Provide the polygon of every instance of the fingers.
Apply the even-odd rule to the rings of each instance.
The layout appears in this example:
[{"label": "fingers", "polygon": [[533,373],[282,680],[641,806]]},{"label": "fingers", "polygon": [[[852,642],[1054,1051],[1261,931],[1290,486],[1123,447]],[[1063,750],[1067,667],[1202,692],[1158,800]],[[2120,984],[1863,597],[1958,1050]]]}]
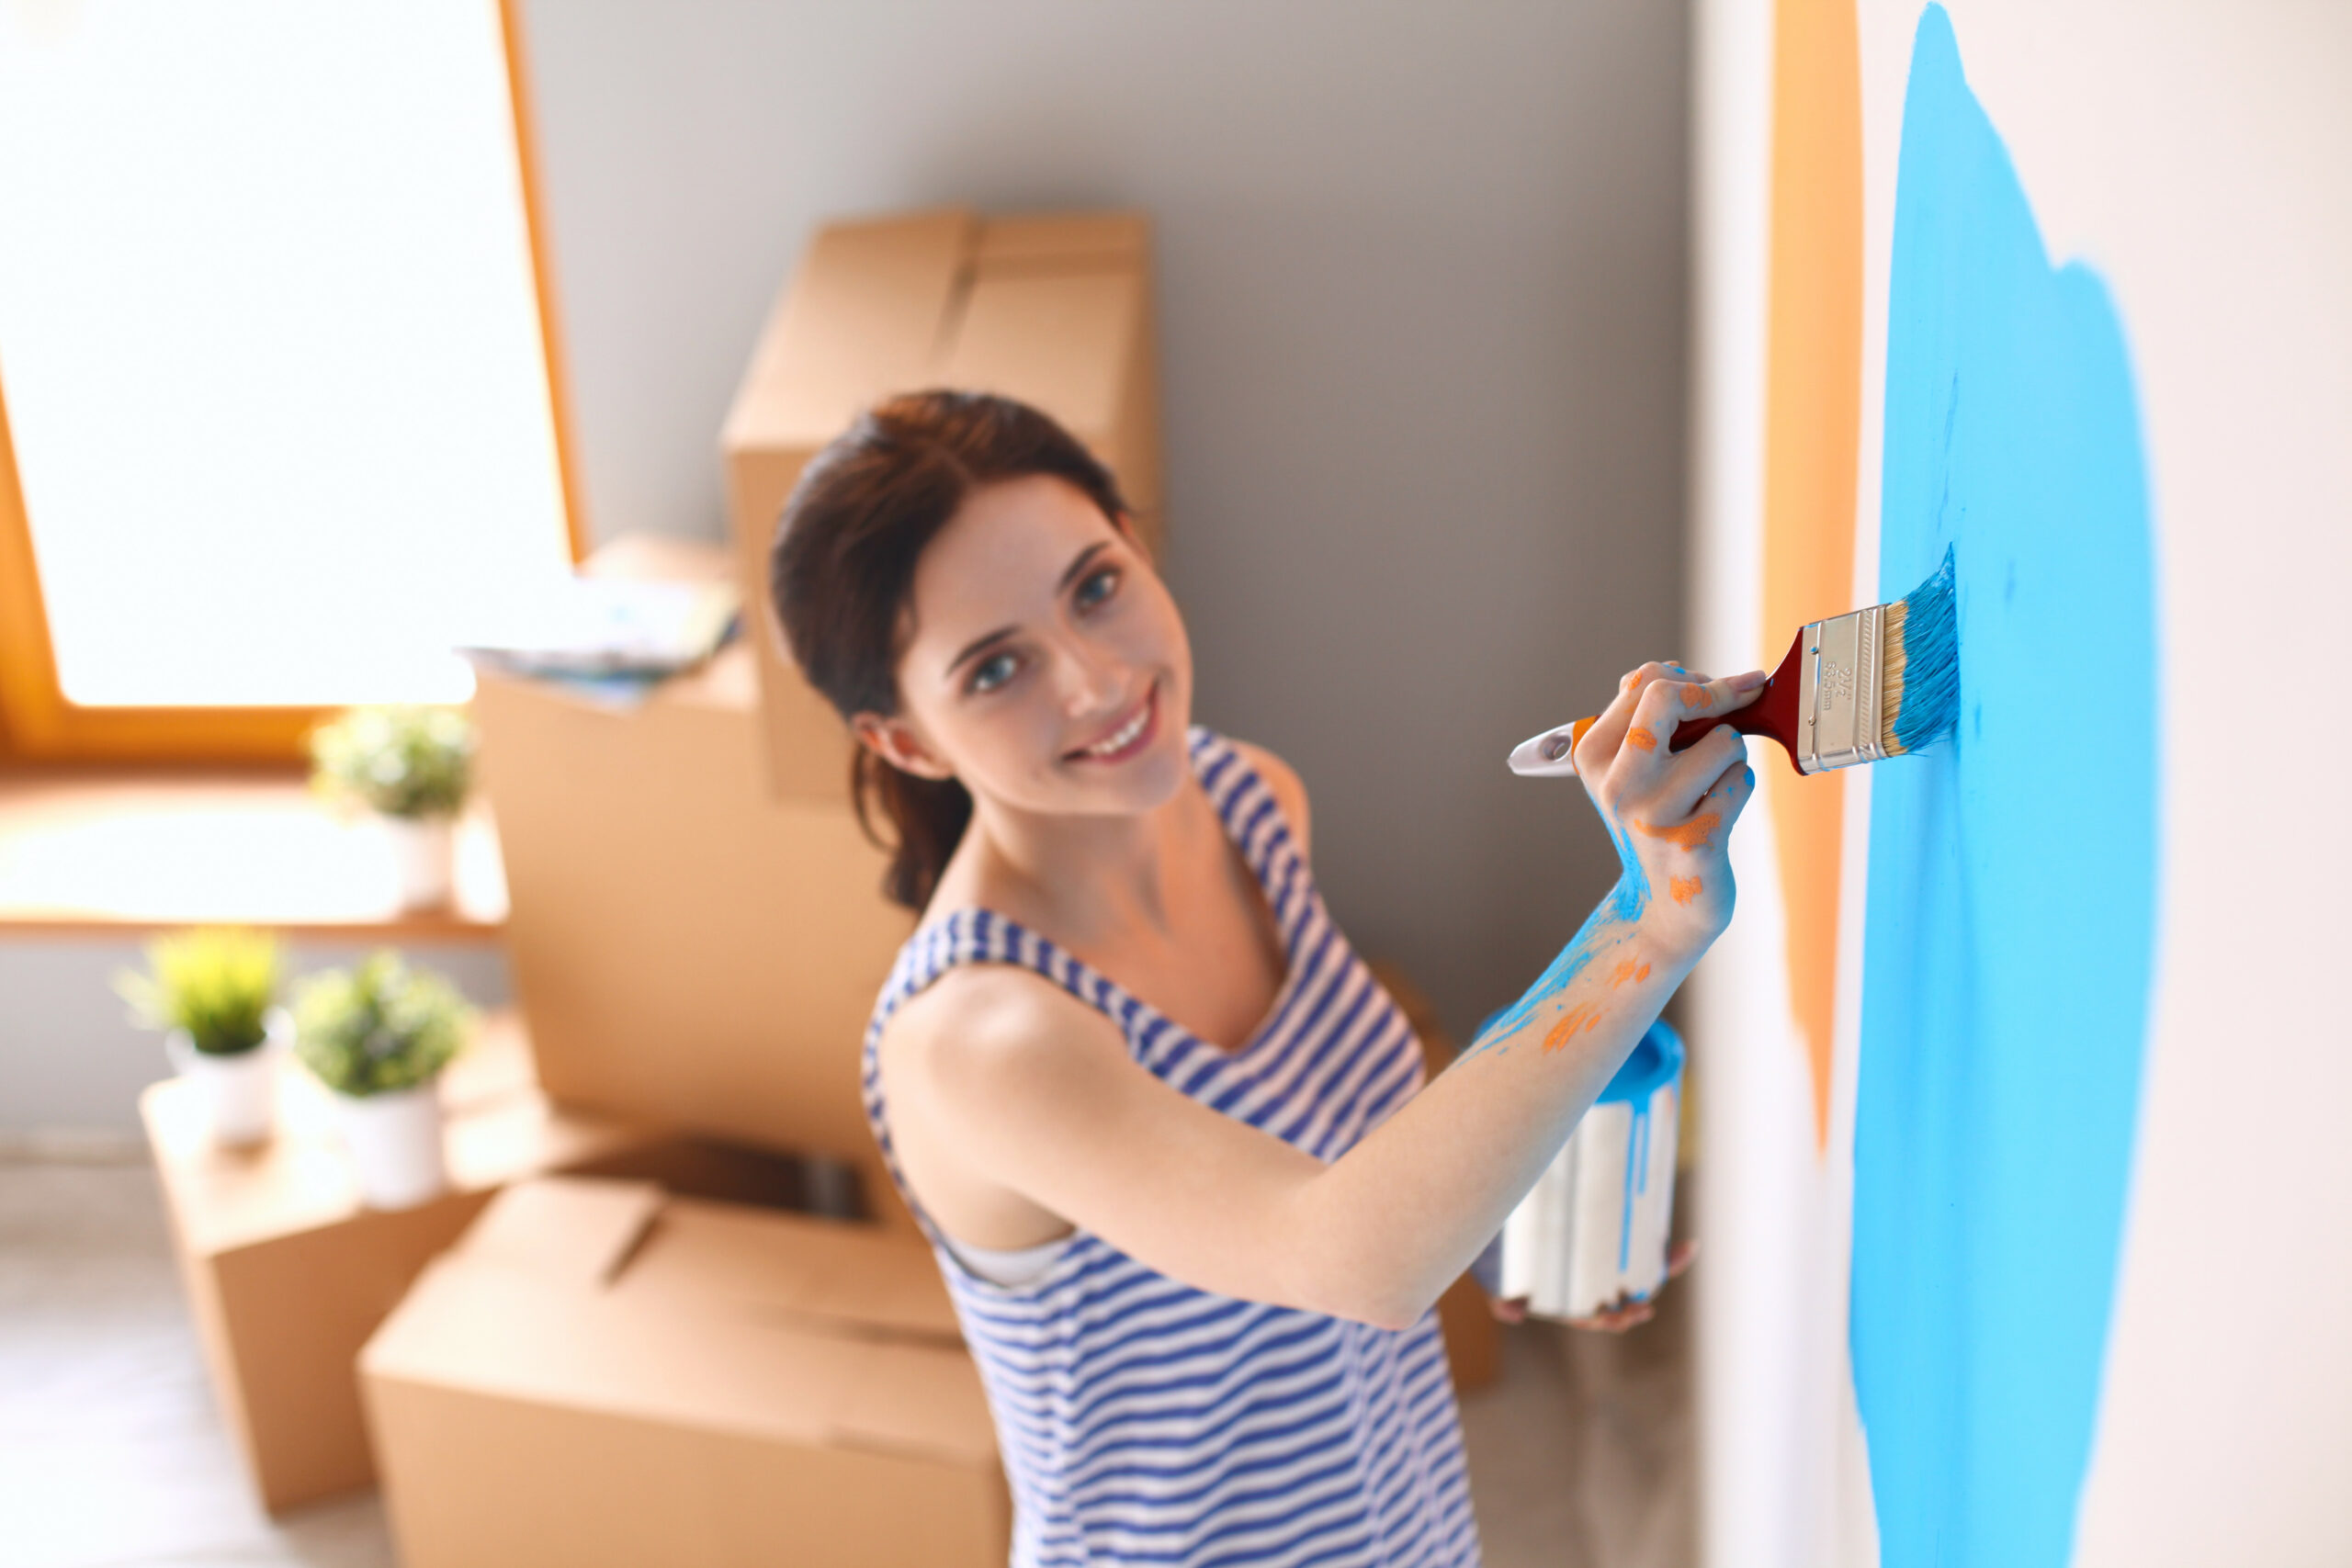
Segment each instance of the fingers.
[{"label": "fingers", "polygon": [[1696,809],[1717,810],[1723,818],[1722,831],[1726,835],[1755,794],[1757,783],[1753,766],[1744,757],[1716,778]]},{"label": "fingers", "polygon": [[1649,1320],[1655,1315],[1655,1308],[1646,1301],[1634,1301],[1621,1307],[1608,1310],[1586,1317],[1566,1319],[1568,1325],[1575,1328],[1621,1333]]},{"label": "fingers", "polygon": [[1617,694],[1577,747],[1577,773],[1589,781],[1603,776],[1624,742],[1636,706],[1651,687],[1661,681],[1684,682],[1690,675],[1677,665],[1653,660],[1622,677]]},{"label": "fingers", "polygon": [[1754,702],[1770,677],[1765,671],[1756,670],[1738,675],[1714,680],[1694,676],[1679,683],[1678,692],[1683,708],[1679,722],[1729,714]]},{"label": "fingers", "polygon": [[1639,798],[1652,792],[1665,778],[1676,755],[1670,750],[1670,739],[1685,710],[1682,691],[1703,688],[1668,678],[1654,678],[1642,685],[1623,734],[1623,743],[1609,764],[1607,778],[1612,795],[1618,799]]},{"label": "fingers", "polygon": [[[1671,736],[1683,722],[1729,714],[1752,703],[1769,677],[1760,670],[1717,681],[1672,662],[1653,661],[1622,676],[1616,696],[1597,718],[1577,747],[1577,773],[1588,778],[1601,777],[1625,745],[1657,753],[1671,753]],[[1645,710],[1644,702],[1658,705]]]},{"label": "fingers", "polygon": [[1657,810],[1668,820],[1678,820],[1700,809],[1703,799],[1726,788],[1748,769],[1746,737],[1726,726],[1712,731],[1675,755],[1661,784]]},{"label": "fingers", "polygon": [[[1620,1304],[1586,1317],[1566,1320],[1574,1327],[1611,1332],[1621,1332],[1654,1318],[1657,1301],[1653,1298],[1643,1300],[1623,1300]],[[1674,1245],[1668,1260],[1666,1279],[1670,1280],[1683,1274],[1695,1260],[1700,1247],[1696,1239],[1688,1239]]]}]

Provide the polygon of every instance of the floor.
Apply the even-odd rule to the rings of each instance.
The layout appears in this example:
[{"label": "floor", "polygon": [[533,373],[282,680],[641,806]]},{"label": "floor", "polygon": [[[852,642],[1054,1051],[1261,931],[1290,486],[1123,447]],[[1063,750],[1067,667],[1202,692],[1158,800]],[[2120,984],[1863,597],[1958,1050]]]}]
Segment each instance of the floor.
[{"label": "floor", "polygon": [[[215,1416],[170,1253],[153,1174],[141,1163],[0,1161],[0,1568],[129,1568],[144,1564],[213,1568],[394,1568],[381,1509],[371,1495],[321,1506],[273,1522],[253,1502],[230,1440]],[[1623,1336],[1573,1333],[1540,1324],[1507,1329],[1503,1376],[1495,1387],[1463,1400],[1474,1487],[1488,1568],[1683,1568],[1694,1559],[1687,1292],[1668,1292],[1657,1321]]]}]

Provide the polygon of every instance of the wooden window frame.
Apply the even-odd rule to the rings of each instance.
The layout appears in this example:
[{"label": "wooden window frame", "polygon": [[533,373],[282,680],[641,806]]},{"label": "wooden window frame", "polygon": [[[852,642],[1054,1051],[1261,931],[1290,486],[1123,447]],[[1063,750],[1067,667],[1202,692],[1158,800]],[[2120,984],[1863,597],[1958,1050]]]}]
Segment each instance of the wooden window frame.
[{"label": "wooden window frame", "polygon": [[[307,730],[337,709],[321,706],[86,706],[70,702],[62,690],[6,411],[4,381],[0,381],[0,757],[14,761],[149,763],[301,761]],[[575,564],[587,553],[584,511],[572,455],[570,412],[538,184],[519,13],[521,0],[496,0],[505,58],[525,217],[569,546]]]}]

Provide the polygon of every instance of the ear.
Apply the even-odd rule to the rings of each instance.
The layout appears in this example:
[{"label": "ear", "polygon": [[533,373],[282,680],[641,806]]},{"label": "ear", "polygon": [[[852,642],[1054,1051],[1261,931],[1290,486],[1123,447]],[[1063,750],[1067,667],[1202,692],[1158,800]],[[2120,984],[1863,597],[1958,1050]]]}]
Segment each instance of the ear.
[{"label": "ear", "polygon": [[902,716],[888,716],[862,712],[852,718],[851,727],[857,741],[890,765],[914,776],[942,781],[953,777],[953,770],[932,750],[918,730]]}]

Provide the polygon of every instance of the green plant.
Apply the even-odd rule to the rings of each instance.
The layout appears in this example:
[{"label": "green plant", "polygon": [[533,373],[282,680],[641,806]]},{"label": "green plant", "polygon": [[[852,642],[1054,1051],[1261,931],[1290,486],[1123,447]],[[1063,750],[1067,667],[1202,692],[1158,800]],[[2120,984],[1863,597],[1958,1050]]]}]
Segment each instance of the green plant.
[{"label": "green plant", "polygon": [[147,1028],[185,1031],[198,1053],[229,1056],[254,1049],[266,1041],[267,1013],[274,1003],[282,976],[282,956],[277,941],[266,932],[223,926],[195,928],[156,939],[145,948],[150,971],[121,970],[114,976],[114,989],[130,1005],[132,1021]]},{"label": "green plant", "polygon": [[411,1088],[430,1081],[464,1044],[474,1013],[449,982],[430,971],[410,969],[398,953],[388,950],[375,953],[354,969],[327,971],[298,984],[293,1010],[296,1055],[329,1089],[361,1097]]},{"label": "green plant", "polygon": [[310,732],[313,787],[331,795],[357,800],[379,813],[410,818],[455,814],[462,806],[469,786],[476,738],[469,718],[457,708],[416,705],[356,706]]}]

